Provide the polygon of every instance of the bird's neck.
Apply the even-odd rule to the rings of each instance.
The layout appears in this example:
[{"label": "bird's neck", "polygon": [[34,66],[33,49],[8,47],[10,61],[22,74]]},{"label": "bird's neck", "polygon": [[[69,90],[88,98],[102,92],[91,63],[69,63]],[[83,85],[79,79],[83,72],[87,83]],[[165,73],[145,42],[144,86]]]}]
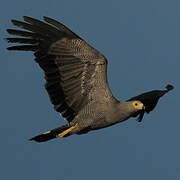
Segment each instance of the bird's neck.
[{"label": "bird's neck", "polygon": [[129,102],[121,101],[118,103],[118,114],[117,112],[118,116],[118,121],[121,122],[127,120],[130,116],[131,118],[131,112],[130,114],[131,108],[130,110]]}]

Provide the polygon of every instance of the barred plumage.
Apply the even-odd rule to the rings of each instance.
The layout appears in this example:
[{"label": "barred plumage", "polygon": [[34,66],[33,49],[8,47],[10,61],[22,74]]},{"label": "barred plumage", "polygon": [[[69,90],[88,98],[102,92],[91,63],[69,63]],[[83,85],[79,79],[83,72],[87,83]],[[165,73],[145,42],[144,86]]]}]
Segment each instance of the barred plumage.
[{"label": "barred plumage", "polygon": [[[7,38],[8,43],[20,43],[20,45],[12,46],[6,49],[11,50],[34,51],[35,60],[44,71],[46,81],[45,86],[55,110],[60,113],[68,122],[68,124],[31,138],[33,140],[40,142],[46,141],[58,137],[66,137],[72,134],[78,134],[87,133],[88,131],[107,127],[117,123],[123,121],[144,111],[144,106],[140,98],[129,102],[125,101],[119,101],[114,98],[109,88],[107,80],[107,59],[98,51],[85,42],[82,38],[77,35],[61,23],[48,17],[44,17],[45,22],[40,21],[30,17],[24,16],[24,22],[15,20],[11,21],[16,26],[24,30],[7,29],[8,33],[18,37]],[[169,85],[169,91],[171,88]]]}]

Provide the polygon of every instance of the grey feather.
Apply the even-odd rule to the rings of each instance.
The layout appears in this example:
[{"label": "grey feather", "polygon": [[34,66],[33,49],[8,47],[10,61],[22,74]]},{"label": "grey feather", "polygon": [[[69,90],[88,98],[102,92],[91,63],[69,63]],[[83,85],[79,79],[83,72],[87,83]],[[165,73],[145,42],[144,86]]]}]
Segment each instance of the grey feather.
[{"label": "grey feather", "polygon": [[[54,109],[58,112],[68,121],[68,125],[58,128],[52,130],[47,133],[36,136],[31,139],[40,142],[49,140],[55,138],[57,134],[70,127],[77,125],[73,130],[66,135],[87,133],[88,131],[107,127],[125,120],[139,113],[143,107],[141,102],[137,100],[140,109],[135,108],[133,104],[136,98],[131,98],[130,101],[126,102],[116,100],[113,96],[108,85],[107,78],[107,60],[102,54],[61,23],[53,19],[46,17],[44,17],[45,22],[30,17],[24,16],[24,22],[16,20],[12,20],[12,24],[24,30],[7,29],[7,32],[12,35],[19,36],[7,38],[8,43],[20,43],[20,45],[8,47],[7,50],[15,50],[32,51],[34,52],[35,60],[44,71],[46,81],[45,86],[52,104],[54,105]],[[166,91],[172,90],[172,86],[168,85]]]}]

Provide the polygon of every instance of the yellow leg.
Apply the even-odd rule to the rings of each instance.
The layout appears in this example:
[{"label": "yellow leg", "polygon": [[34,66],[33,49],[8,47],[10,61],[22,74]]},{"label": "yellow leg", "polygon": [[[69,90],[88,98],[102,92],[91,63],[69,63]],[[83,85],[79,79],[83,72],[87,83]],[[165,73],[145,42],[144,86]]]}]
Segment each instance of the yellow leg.
[{"label": "yellow leg", "polygon": [[63,137],[75,128],[76,128],[77,124],[76,125],[69,128],[56,136],[57,137],[61,137],[62,138]]}]

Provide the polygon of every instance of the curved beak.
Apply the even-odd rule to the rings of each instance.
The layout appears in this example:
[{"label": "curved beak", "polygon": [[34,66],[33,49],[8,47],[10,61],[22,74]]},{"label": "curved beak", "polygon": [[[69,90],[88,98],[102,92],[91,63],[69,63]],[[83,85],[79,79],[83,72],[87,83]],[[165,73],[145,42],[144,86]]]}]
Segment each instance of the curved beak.
[{"label": "curved beak", "polygon": [[138,109],[141,110],[145,110],[145,107],[143,103],[142,103],[138,105]]}]

